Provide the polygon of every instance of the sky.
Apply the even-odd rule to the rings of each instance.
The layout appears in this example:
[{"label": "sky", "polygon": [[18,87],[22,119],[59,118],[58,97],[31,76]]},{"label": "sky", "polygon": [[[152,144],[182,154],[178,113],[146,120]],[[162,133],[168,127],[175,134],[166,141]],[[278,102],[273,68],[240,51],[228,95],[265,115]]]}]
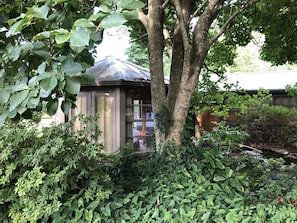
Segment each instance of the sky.
[{"label": "sky", "polygon": [[129,38],[128,31],[127,27],[123,26],[119,26],[121,27],[116,27],[104,30],[103,40],[101,44],[97,47],[97,56],[96,61],[97,61],[106,56],[113,56],[119,58],[117,59],[127,60],[127,56],[125,55],[125,51],[129,46]]}]

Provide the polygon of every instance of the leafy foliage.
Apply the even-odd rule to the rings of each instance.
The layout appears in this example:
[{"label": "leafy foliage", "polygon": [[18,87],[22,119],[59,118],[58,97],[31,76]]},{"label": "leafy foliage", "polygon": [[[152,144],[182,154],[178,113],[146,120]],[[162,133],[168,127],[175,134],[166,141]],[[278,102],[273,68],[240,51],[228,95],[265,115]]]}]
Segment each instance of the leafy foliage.
[{"label": "leafy foliage", "polygon": [[254,143],[269,143],[279,145],[286,147],[296,147],[297,143],[296,138],[297,110],[294,108],[289,108],[281,106],[275,106],[266,104],[256,109],[252,107],[248,110],[244,116],[239,117],[239,121],[246,124],[245,130],[250,134],[250,139],[247,141]]},{"label": "leafy foliage", "polygon": [[[275,178],[275,174],[283,163],[279,162],[264,163],[260,160],[245,156],[239,159],[234,159],[224,150],[220,151],[211,147],[196,147],[190,146],[178,149],[170,144],[163,153],[153,152],[147,160],[140,160],[122,159],[130,160],[133,167],[137,166],[140,168],[125,169],[125,175],[134,175],[135,184],[129,180],[131,187],[122,184],[124,189],[113,194],[112,201],[105,206],[108,211],[104,222],[271,222],[281,222],[285,220],[295,221],[297,218],[295,205],[285,202],[279,202],[280,197],[294,202],[296,189],[291,187],[297,178],[294,174],[297,166],[284,167]],[[287,180],[291,183],[286,184]]]},{"label": "leafy foliage", "polygon": [[101,3],[97,1],[77,1],[71,0],[41,1],[12,1],[6,0],[1,2],[0,13],[0,50],[1,54],[0,61],[0,99],[3,103],[4,111],[0,117],[0,125],[7,118],[31,117],[32,111],[40,110],[42,101],[48,102],[47,111],[50,115],[54,114],[58,107],[58,99],[63,97],[62,110],[66,113],[75,106],[76,95],[80,92],[81,83],[89,79],[85,73],[86,69],[94,63],[93,55],[96,45],[101,43],[104,28],[121,25],[130,19],[136,18],[135,9],[144,6],[142,2],[136,0],[116,1],[105,1]]},{"label": "leafy foliage", "polygon": [[[189,143],[181,148],[168,144],[162,154],[157,151],[153,151],[141,159],[128,151],[128,147],[121,150],[120,156],[106,156],[101,153],[102,146],[91,142],[88,137],[93,128],[72,132],[71,123],[40,129],[35,128],[31,123],[23,123],[7,125],[1,128],[0,155],[0,221],[5,222],[198,222],[281,222],[288,221],[293,222],[297,220],[296,209],[297,200],[296,175],[296,165],[285,166],[283,160],[272,159],[265,162],[246,155],[233,157],[227,147],[217,145],[225,145],[229,129],[214,132],[208,137],[216,140],[210,140],[206,143],[193,144]],[[86,117],[85,121],[89,123],[96,123],[94,118]],[[232,135],[233,140],[238,141],[242,140],[241,136]]]},{"label": "leafy foliage", "polygon": [[[8,124],[0,128],[0,210],[1,208],[0,219],[2,223],[9,219],[13,222],[66,222],[70,221],[79,222],[95,222],[94,210],[102,200],[107,199],[111,193],[112,189],[112,184],[109,177],[107,164],[111,162],[110,158],[102,154],[102,145],[92,143],[87,137],[95,127],[79,131],[72,132],[71,128],[74,121],[61,125],[39,129],[31,123]],[[86,123],[95,123],[94,118],[85,117],[82,121]]]},{"label": "leafy foliage", "polygon": [[[292,63],[296,63],[297,61],[296,52],[297,48],[296,44],[297,34],[297,27],[296,23],[297,7],[294,1],[288,0],[281,1],[275,0],[270,1],[263,1],[259,3],[255,10],[251,19],[253,25],[257,30],[265,35],[265,42],[263,46],[261,52],[261,58],[267,61],[271,61],[275,65],[279,65],[283,64],[287,62]],[[280,26],[283,29],[279,29]]]}]

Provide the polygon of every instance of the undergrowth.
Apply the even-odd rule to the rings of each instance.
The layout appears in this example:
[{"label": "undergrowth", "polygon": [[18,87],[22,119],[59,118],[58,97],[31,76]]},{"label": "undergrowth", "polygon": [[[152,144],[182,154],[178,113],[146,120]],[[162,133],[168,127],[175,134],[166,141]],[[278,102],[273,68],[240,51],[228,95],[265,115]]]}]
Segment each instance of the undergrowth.
[{"label": "undergrowth", "polygon": [[[236,145],[216,142],[236,135],[223,132],[222,138],[218,136],[221,132],[216,131],[214,136],[207,135],[209,141],[205,139],[200,143],[187,142],[184,147],[177,147],[173,144],[166,145],[162,154],[157,151],[151,151],[145,159],[137,157],[126,147],[120,150],[118,155],[107,156],[102,153],[103,146],[91,142],[88,138],[93,129],[87,129],[75,132],[71,131],[72,122],[63,125],[40,129],[28,124],[8,125],[0,128],[0,222],[113,222],[167,222],[171,223],[202,222],[276,222],[297,222],[297,188],[296,183],[297,169],[295,165],[284,165],[284,161],[280,159],[262,160],[247,155],[232,157],[229,148]],[[95,123],[93,119],[87,119],[88,122]]]}]

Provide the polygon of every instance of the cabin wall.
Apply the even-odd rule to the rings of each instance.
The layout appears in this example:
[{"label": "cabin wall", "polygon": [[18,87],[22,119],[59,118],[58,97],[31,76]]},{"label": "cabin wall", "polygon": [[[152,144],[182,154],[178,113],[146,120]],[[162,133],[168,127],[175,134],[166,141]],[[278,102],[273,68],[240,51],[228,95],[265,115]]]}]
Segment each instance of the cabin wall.
[{"label": "cabin wall", "polygon": [[[195,134],[198,138],[201,134],[201,130],[210,131],[216,126],[215,122],[219,122],[221,120],[217,117],[212,115],[213,110],[212,109],[208,109],[198,116],[196,118],[196,132]],[[271,92],[272,96],[272,104],[275,105],[291,108],[297,107],[297,100],[293,98],[285,93],[275,93]],[[237,118],[235,114],[231,113],[222,119],[228,123],[236,122]]]}]

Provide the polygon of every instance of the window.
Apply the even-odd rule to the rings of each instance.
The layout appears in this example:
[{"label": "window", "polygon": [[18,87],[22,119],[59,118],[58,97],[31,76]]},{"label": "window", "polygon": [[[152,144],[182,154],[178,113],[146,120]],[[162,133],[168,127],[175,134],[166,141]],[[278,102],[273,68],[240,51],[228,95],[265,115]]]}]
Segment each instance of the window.
[{"label": "window", "polygon": [[98,138],[98,142],[100,143],[104,143],[105,151],[107,152],[111,152],[112,150],[112,142],[113,138],[112,131],[112,99],[109,93],[104,93],[106,94],[101,94],[96,96],[96,112],[99,116],[98,123],[99,129],[101,133]]},{"label": "window", "polygon": [[144,100],[137,99],[133,99],[127,105],[127,119],[126,123],[127,127],[127,142],[132,145],[135,151],[146,151],[151,149],[152,138],[154,130],[154,113],[152,112],[152,108],[151,104],[146,104]]}]

